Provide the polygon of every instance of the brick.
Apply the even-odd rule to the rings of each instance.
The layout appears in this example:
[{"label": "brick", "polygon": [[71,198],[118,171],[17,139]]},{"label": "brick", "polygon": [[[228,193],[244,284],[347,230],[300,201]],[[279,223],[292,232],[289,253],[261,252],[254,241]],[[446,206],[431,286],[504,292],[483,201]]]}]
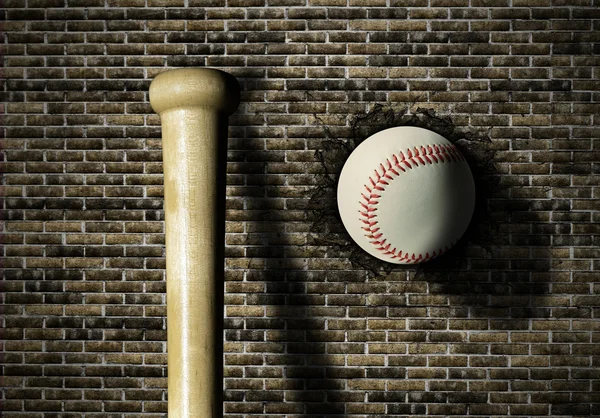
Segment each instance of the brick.
[{"label": "brick", "polygon": [[[390,2],[277,0],[266,8],[259,2],[192,1],[186,8],[181,0],[111,0],[106,7],[96,0],[76,0],[64,8],[53,0],[32,0],[28,3],[7,2],[4,126],[5,218],[4,250],[5,380],[9,387],[5,415],[149,415],[166,414],[164,226],[160,121],[147,102],[149,80],[171,66],[214,66],[226,69],[243,81],[243,103],[230,120],[226,241],[226,411],[233,415],[265,414],[436,415],[525,416],[592,415],[596,413],[593,381],[598,327],[593,319],[597,310],[597,206],[595,102],[594,11],[589,0],[576,1],[396,0]],[[475,240],[469,243],[460,270],[444,269],[447,284],[429,266],[383,269],[350,243],[342,245],[344,229],[333,213],[313,211],[315,189],[334,199],[335,188],[319,177],[339,170],[344,160],[328,152],[337,140],[363,139],[374,131],[398,124],[414,123],[420,106],[449,119],[451,134],[485,132],[493,142],[481,142],[494,161],[493,173],[507,189],[486,190],[496,230],[487,237],[488,255]],[[389,102],[409,113],[388,119],[377,112],[365,118],[367,110]],[[325,168],[314,151],[336,161]],[[327,232],[312,231],[320,218]],[[419,126],[434,127],[432,121],[418,119]]]}]

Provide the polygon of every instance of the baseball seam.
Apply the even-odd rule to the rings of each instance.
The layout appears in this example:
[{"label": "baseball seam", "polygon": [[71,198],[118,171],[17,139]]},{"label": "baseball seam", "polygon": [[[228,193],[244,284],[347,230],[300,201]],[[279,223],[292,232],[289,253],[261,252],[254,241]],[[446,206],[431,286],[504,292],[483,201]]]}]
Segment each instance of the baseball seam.
[{"label": "baseball seam", "polygon": [[435,144],[431,145],[409,148],[405,155],[401,150],[398,155],[394,153],[391,157],[386,159],[385,163],[380,163],[380,167],[374,170],[374,175],[369,177],[369,185],[365,184],[366,193],[361,193],[360,207],[359,212],[361,216],[360,221],[366,226],[362,227],[366,236],[375,247],[379,251],[393,259],[400,260],[405,263],[416,263],[428,260],[441,255],[455,244],[456,240],[431,253],[427,252],[425,254],[405,252],[392,246],[378,226],[377,213],[379,201],[390,182],[402,174],[416,167],[427,165],[464,161],[464,157],[454,145]]}]

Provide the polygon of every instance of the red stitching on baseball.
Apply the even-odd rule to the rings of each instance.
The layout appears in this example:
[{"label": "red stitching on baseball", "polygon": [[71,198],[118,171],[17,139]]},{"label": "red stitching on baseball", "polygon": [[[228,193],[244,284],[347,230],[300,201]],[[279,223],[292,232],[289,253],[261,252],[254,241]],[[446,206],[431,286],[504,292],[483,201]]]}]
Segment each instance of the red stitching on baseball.
[{"label": "red stitching on baseball", "polygon": [[464,157],[454,144],[434,144],[406,150],[406,155],[400,150],[398,155],[394,154],[379,165],[379,168],[374,170],[374,175],[369,177],[370,186],[364,185],[366,192],[361,194],[362,199],[359,203],[362,209],[358,211],[361,216],[360,221],[364,224],[363,228],[365,235],[376,248],[384,254],[408,264],[432,259],[444,253],[455,244],[456,240],[432,253],[426,252],[425,254],[409,253],[392,246],[383,235],[376,219],[379,201],[386,187],[397,177],[411,169],[423,165],[464,161]]}]

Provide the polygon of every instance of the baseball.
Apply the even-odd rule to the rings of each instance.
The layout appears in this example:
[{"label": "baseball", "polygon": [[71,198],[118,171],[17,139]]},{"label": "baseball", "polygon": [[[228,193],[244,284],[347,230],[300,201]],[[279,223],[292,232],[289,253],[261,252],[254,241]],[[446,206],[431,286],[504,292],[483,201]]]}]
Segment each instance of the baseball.
[{"label": "baseball", "polygon": [[439,134],[423,128],[403,126],[386,129],[366,138],[349,156],[340,174],[337,192],[338,207],[343,224],[353,240],[368,253],[387,262],[399,264],[415,264],[430,260],[449,250],[465,232],[473,214],[475,203],[475,185],[469,166],[456,146]]}]

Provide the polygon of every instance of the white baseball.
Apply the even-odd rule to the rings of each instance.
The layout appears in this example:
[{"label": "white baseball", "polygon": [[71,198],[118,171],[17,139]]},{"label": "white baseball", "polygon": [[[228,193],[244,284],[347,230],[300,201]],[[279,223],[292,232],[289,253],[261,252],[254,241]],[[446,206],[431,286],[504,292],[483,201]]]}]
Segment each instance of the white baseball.
[{"label": "white baseball", "polygon": [[437,133],[419,127],[394,127],[379,132],[366,139],[352,152],[341,171],[337,193],[338,207],[343,224],[354,241],[368,253],[387,262],[399,264],[408,264],[425,262],[445,252],[455,244],[465,232],[470,222],[475,207],[475,187],[472,173],[462,154],[452,143]]}]

